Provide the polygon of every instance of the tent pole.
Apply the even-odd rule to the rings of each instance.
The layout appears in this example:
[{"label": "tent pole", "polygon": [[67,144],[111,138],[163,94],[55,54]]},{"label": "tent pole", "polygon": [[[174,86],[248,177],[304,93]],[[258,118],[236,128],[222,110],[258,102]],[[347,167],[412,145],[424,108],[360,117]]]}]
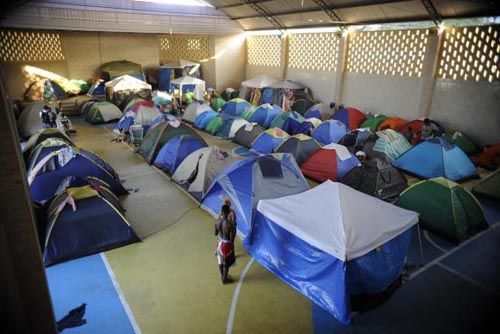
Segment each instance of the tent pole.
[{"label": "tent pole", "polygon": [[419,243],[420,251],[421,262],[421,266],[424,266],[425,262],[423,250],[422,241],[420,230],[420,227],[418,223],[417,226],[417,231]]}]

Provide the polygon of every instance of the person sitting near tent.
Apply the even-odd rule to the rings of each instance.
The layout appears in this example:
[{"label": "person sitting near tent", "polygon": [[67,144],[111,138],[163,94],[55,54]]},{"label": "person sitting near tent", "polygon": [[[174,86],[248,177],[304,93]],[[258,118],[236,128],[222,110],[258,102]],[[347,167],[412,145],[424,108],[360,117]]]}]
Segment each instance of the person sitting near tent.
[{"label": "person sitting near tent", "polygon": [[188,89],[187,89],[183,96],[183,102],[187,105],[191,104],[192,103],[194,98],[194,94]]},{"label": "person sitting near tent", "polygon": [[229,205],[222,205],[221,213],[215,225],[215,234],[218,238],[217,249],[217,255],[220,274],[222,283],[225,284],[232,282],[232,279],[228,277],[229,268],[235,263],[234,245],[234,241],[236,234],[236,223],[231,220],[231,210]]},{"label": "person sitting near tent", "polygon": [[45,128],[51,128],[55,127],[55,122],[56,116],[55,114],[48,105],[44,105],[43,109],[39,112],[40,119],[42,120],[42,127]]},{"label": "person sitting near tent", "polygon": [[433,128],[429,118],[426,118],[425,117],[423,126],[421,128],[421,136],[422,140],[425,140],[430,139],[434,137],[434,128]]},{"label": "person sitting near tent", "polygon": [[407,140],[409,143],[413,143],[417,135],[416,134],[413,130],[411,126],[408,127],[408,132],[406,132],[404,136]]}]

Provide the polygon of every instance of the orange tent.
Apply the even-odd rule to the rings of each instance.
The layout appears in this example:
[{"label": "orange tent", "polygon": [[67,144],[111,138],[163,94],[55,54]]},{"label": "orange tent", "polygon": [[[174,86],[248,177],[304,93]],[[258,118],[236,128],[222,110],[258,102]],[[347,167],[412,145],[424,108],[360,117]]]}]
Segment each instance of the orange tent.
[{"label": "orange tent", "polygon": [[389,117],[380,124],[377,129],[379,131],[387,129],[392,129],[396,131],[400,130],[405,126],[407,122],[403,119],[398,117]]},{"label": "orange tent", "polygon": [[479,155],[479,159],[477,161],[477,165],[489,169],[495,169],[500,167],[500,143],[497,143],[492,145],[487,148]]}]

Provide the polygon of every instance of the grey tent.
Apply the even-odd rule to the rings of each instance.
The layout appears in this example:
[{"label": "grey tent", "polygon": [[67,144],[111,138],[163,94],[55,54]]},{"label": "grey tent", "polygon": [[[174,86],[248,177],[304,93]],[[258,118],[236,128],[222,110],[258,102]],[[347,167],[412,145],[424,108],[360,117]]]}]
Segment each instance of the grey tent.
[{"label": "grey tent", "polygon": [[299,166],[303,163],[315,152],[321,148],[321,145],[317,141],[310,137],[306,135],[301,134],[297,134],[288,138],[284,141],[276,148],[275,153],[291,153],[294,157],[296,161]]},{"label": "grey tent", "polygon": [[367,194],[389,202],[394,201],[401,192],[407,188],[407,181],[400,171],[385,161],[377,158],[374,158],[351,170],[343,179],[343,183],[357,190]]},{"label": "grey tent", "polygon": [[240,128],[236,133],[233,141],[238,144],[242,146],[250,149],[254,141],[260,134],[266,130],[265,128],[260,125],[256,123],[248,123]]},{"label": "grey tent", "polygon": [[156,157],[159,151],[163,146],[167,142],[174,137],[182,135],[190,135],[201,143],[206,144],[202,137],[191,127],[176,120],[176,121],[163,122],[155,126],[149,131],[143,139],[137,151],[149,164],[152,164]]},{"label": "grey tent", "polygon": [[175,172],[172,176],[172,180],[187,189],[188,192],[199,201],[200,201],[216,176],[226,167],[236,160],[236,158],[220,148],[216,146],[210,146],[195,151],[185,158],[177,168]]}]

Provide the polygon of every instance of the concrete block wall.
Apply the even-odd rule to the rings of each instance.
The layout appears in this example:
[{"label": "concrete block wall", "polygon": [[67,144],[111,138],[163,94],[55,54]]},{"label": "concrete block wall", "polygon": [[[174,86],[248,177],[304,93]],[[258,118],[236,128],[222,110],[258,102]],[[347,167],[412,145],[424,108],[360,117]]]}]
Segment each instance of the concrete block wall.
[{"label": "concrete block wall", "polygon": [[[367,113],[397,116],[410,120],[418,118],[429,117],[439,122],[447,129],[456,129],[464,132],[481,145],[485,145],[500,142],[500,83],[498,79],[492,82],[482,81],[468,81],[459,79],[439,79],[437,73],[443,40],[438,36],[437,31],[431,30],[427,36],[424,61],[419,75],[408,76],[360,73],[346,71],[345,61],[350,48],[348,42],[340,43],[337,71],[322,71],[286,68],[285,78],[296,81],[310,88],[315,99],[327,103],[332,101],[357,108]],[[278,78],[283,68],[256,67],[246,64],[245,78],[248,79],[261,74],[274,75]],[[378,52],[371,49],[365,52]]]}]

